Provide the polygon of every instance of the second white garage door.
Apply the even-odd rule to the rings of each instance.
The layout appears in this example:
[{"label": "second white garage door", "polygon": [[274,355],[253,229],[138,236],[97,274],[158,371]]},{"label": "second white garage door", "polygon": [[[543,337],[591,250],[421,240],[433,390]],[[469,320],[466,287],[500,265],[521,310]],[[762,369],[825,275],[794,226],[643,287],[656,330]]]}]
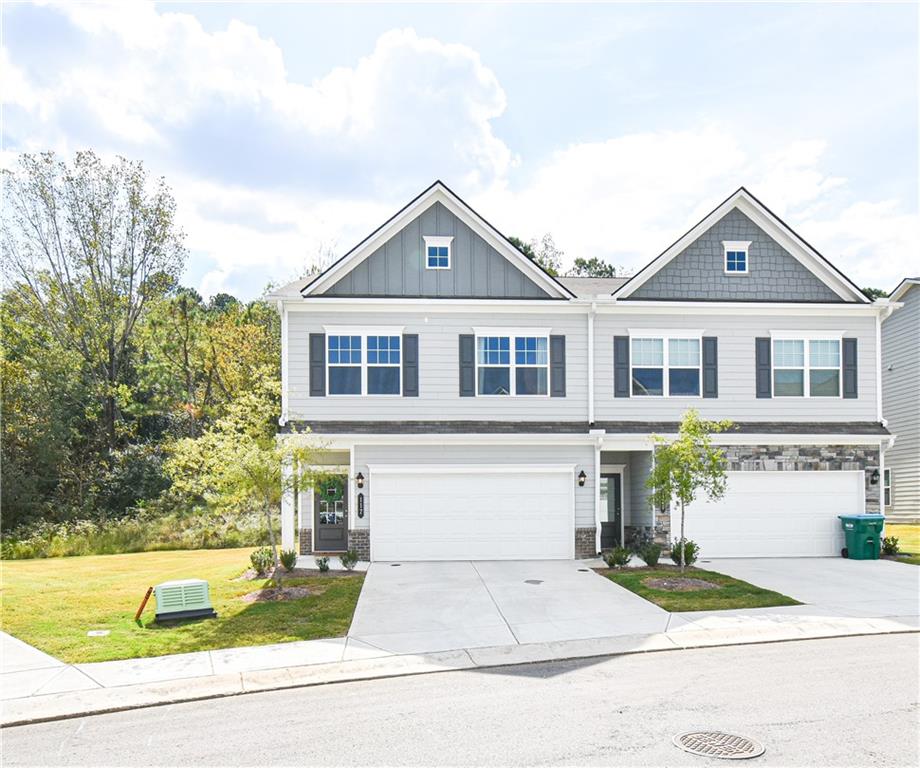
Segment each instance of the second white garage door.
[{"label": "second white garage door", "polygon": [[[841,514],[859,514],[864,512],[864,472],[826,471],[763,472],[729,472],[726,493],[720,502],[697,501],[686,510],[686,536],[700,544],[702,559],[721,557],[785,557],[838,556],[844,544],[841,523],[837,516]],[[672,537],[679,536],[679,513],[672,515]]]},{"label": "second white garage door", "polygon": [[442,560],[565,559],[574,557],[574,467],[545,466],[531,467],[501,466],[376,466],[370,467],[370,503],[371,559],[379,561]]}]

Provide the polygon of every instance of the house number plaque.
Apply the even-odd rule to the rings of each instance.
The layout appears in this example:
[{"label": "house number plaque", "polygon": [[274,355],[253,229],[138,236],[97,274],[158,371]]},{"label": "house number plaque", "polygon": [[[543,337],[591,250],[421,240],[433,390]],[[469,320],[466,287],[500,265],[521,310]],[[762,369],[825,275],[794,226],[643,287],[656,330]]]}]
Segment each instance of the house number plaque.
[{"label": "house number plaque", "polygon": [[364,493],[359,493],[357,497],[357,514],[359,518],[363,518],[365,513],[364,510]]}]

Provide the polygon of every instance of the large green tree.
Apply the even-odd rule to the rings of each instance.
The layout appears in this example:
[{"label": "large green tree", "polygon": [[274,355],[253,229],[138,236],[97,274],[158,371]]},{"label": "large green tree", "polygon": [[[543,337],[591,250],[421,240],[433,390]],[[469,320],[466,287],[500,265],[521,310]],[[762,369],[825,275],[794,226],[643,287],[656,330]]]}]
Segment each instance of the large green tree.
[{"label": "large green tree", "polygon": [[103,436],[110,449],[120,444],[123,405],[129,386],[131,352],[136,330],[147,306],[175,286],[186,261],[183,236],[177,224],[175,200],[163,179],[151,182],[142,164],[120,158],[109,164],[92,152],[78,152],[71,164],[50,153],[20,156],[15,169],[3,171],[2,258],[6,277],[61,348],[77,355],[101,405]]}]

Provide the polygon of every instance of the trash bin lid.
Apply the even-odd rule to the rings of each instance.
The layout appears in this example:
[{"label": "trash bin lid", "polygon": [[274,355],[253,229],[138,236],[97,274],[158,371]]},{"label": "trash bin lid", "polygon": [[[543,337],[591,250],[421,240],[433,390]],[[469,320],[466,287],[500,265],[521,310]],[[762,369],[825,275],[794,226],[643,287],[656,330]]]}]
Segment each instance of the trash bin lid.
[{"label": "trash bin lid", "polygon": [[842,520],[884,520],[884,515],[876,513],[868,513],[865,514],[838,515],[838,518]]}]

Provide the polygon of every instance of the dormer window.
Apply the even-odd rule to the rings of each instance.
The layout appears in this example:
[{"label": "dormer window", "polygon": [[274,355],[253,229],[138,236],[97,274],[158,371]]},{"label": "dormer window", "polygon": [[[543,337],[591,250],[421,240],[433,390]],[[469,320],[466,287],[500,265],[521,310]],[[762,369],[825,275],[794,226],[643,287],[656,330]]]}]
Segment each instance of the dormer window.
[{"label": "dormer window", "polygon": [[425,246],[425,263],[427,269],[438,270],[443,270],[450,269],[451,251],[451,243],[454,237],[448,236],[424,236]]},{"label": "dormer window", "polygon": [[724,255],[724,271],[726,275],[745,275],[749,273],[749,249],[752,241],[723,241]]}]

